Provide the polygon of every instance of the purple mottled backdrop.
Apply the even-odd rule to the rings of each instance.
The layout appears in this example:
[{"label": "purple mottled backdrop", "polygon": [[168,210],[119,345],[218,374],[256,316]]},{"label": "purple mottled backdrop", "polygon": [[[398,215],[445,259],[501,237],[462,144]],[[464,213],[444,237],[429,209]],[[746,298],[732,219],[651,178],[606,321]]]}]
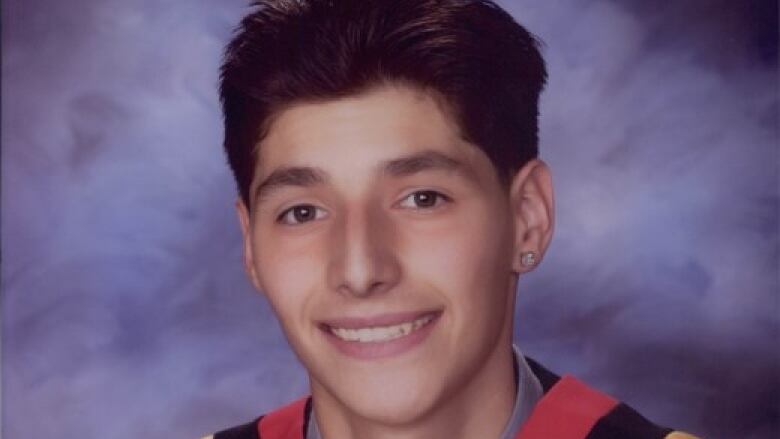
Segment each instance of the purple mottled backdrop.
[{"label": "purple mottled backdrop", "polygon": [[[216,88],[221,49],[246,7],[245,1],[77,0],[3,0],[2,5],[2,431],[3,438],[191,438],[243,421],[306,392],[307,384],[265,302],[246,282],[240,263],[239,233],[233,210],[234,188],[220,149],[221,127]],[[777,4],[771,1],[505,0],[502,4],[544,41],[551,77],[542,104],[542,154],[554,170],[558,207],[557,235],[543,267],[521,281],[516,336],[524,350],[558,372],[570,372],[623,399],[656,420],[712,438],[775,438],[780,436],[780,358],[778,284],[778,183]]]}]

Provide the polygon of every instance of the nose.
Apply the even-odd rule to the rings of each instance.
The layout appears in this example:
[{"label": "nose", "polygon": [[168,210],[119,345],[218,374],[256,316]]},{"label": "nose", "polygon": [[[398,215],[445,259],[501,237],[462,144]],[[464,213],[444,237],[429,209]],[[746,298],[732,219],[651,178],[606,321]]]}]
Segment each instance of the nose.
[{"label": "nose", "polygon": [[401,270],[395,250],[396,241],[392,225],[388,218],[382,213],[380,208],[350,212],[344,216],[332,234],[330,249],[331,254],[328,270],[328,282],[331,288],[343,294],[355,297],[367,297],[391,290],[398,282],[401,275]]}]

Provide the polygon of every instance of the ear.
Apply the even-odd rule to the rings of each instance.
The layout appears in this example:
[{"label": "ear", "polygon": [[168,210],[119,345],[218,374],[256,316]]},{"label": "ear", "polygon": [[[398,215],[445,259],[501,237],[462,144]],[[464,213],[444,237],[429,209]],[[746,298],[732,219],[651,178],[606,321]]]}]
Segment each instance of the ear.
[{"label": "ear", "polygon": [[239,199],[236,202],[236,209],[242,232],[243,240],[243,262],[245,270],[253,286],[259,291],[261,291],[259,279],[255,268],[252,241],[252,237],[249,212],[243,200]]},{"label": "ear", "polygon": [[[513,271],[519,274],[530,271],[538,265],[547,249],[552,237],[554,226],[554,199],[551,174],[547,165],[540,160],[534,159],[529,162],[515,174],[510,187],[510,202],[514,219],[515,237],[514,255],[512,265]],[[522,256],[528,252],[536,253],[535,263],[523,265]]]}]

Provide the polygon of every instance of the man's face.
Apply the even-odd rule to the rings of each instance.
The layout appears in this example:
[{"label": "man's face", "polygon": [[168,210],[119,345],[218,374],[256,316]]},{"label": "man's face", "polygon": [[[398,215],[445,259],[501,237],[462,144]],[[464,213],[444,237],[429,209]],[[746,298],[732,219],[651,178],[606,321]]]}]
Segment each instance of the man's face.
[{"label": "man's face", "polygon": [[368,418],[396,422],[409,422],[448,400],[463,383],[475,382],[498,351],[508,349],[514,301],[517,222],[507,193],[485,153],[461,139],[456,125],[430,94],[399,86],[385,86],[348,99],[296,105],[278,114],[262,144],[252,190],[251,216],[239,205],[244,232],[247,268],[255,286],[266,294],[291,345],[308,370],[315,398]]}]

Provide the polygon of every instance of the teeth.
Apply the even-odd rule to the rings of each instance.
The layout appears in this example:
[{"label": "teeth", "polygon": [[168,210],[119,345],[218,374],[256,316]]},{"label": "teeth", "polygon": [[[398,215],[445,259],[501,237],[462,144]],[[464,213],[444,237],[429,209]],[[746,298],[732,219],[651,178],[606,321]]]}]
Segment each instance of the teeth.
[{"label": "teeth", "polygon": [[390,326],[353,329],[338,328],[332,327],[330,329],[333,334],[346,341],[369,342],[379,342],[391,340],[405,336],[425,325],[433,319],[433,315],[428,315],[411,322]]}]

